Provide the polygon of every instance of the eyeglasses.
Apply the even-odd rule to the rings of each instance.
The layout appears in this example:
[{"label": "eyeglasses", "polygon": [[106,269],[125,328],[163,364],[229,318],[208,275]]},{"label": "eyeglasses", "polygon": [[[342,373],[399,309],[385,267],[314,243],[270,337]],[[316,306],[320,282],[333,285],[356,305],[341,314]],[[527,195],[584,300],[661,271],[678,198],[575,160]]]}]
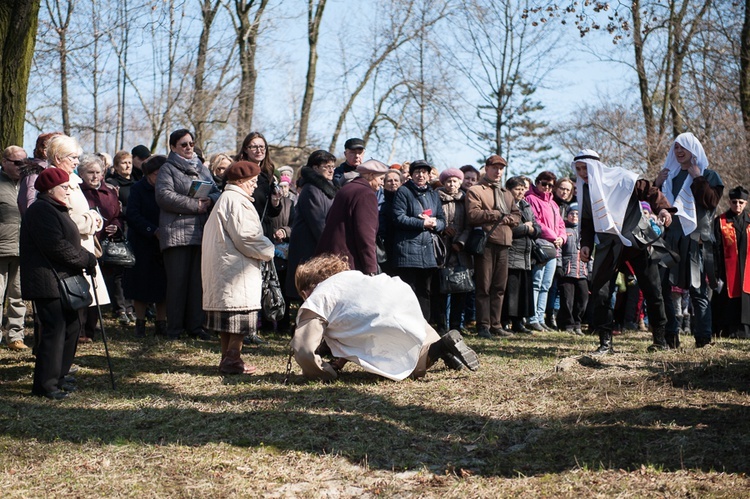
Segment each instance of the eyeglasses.
[{"label": "eyeglasses", "polygon": [[61,188],[65,191],[68,191],[70,189],[70,185],[59,184],[61,185],[57,186]]},{"label": "eyeglasses", "polygon": [[555,184],[551,182],[547,182],[541,181],[540,180],[539,185],[546,188],[551,187]]},{"label": "eyeglasses", "polygon": [[183,143],[177,145],[180,147],[185,148],[191,147],[190,148],[194,147],[194,142],[187,142]]},{"label": "eyeglasses", "polygon": [[69,158],[73,160],[77,160],[79,159],[79,155],[69,155],[65,157]]},{"label": "eyeglasses", "polygon": [[15,165],[19,167],[24,165],[26,161],[22,160],[14,160],[6,159],[4,160]]},{"label": "eyeglasses", "polygon": [[247,148],[248,149],[259,151],[265,151],[266,148],[265,145],[248,145]]},{"label": "eyeglasses", "polygon": [[335,170],[335,165],[320,165],[316,167],[321,170]]}]

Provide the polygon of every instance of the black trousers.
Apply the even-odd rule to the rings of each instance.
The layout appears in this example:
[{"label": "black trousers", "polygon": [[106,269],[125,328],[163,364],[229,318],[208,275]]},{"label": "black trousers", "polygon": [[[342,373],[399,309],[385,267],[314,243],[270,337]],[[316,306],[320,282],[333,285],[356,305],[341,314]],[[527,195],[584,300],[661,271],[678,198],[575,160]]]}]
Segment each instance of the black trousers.
[{"label": "black trousers", "polygon": [[562,329],[569,328],[580,328],[583,316],[587,307],[589,290],[588,281],[585,279],[581,279],[570,277],[561,277],[558,282],[558,289],[560,293],[560,308],[558,312],[557,319],[558,327]]},{"label": "black trousers", "polygon": [[179,336],[184,330],[189,334],[196,333],[203,328],[204,314],[202,307],[201,246],[182,246],[165,249],[162,254],[167,278],[166,307],[168,328],[167,335],[172,336]]},{"label": "black trousers", "polygon": [[36,357],[32,393],[39,395],[43,395],[57,390],[64,376],[70,369],[75,355],[80,328],[79,313],[74,311],[63,310],[59,297],[54,299],[41,299],[34,302],[38,319],[41,325],[40,337],[36,349]]},{"label": "black trousers", "polygon": [[421,310],[426,321],[430,322],[431,298],[430,299],[433,276],[436,272],[436,268],[422,268],[400,267],[395,270],[397,275],[406,283],[409,284],[417,297]]}]

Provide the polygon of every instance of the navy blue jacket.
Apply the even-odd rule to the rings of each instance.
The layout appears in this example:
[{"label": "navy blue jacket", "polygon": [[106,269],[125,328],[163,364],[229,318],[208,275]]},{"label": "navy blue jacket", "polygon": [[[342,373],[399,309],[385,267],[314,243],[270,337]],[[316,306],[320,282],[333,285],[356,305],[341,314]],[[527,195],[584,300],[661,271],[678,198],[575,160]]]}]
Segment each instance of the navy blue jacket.
[{"label": "navy blue jacket", "polygon": [[437,218],[437,226],[434,232],[439,233],[445,229],[445,221],[441,203],[438,193],[428,186],[426,190],[418,190],[413,181],[409,180],[399,188],[393,201],[394,253],[394,262],[397,267],[420,268],[436,268],[437,264],[433,249],[432,232],[425,229],[423,219],[418,217],[426,210],[432,210],[431,216]]}]

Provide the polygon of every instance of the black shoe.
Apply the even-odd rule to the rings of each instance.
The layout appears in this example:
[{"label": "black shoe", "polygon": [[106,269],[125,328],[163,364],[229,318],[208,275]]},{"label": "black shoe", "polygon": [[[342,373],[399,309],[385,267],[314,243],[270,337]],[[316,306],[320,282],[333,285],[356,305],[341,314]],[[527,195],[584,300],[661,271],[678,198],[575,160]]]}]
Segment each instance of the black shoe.
[{"label": "black shoe", "polygon": [[74,384],[78,381],[77,380],[74,376],[70,375],[66,375],[65,377],[64,375],[63,382],[65,383]]},{"label": "black shoe", "polygon": [[696,348],[704,348],[704,347],[713,345],[713,343],[710,338],[698,338],[698,336],[695,340],[696,344]]},{"label": "black shoe", "polygon": [[459,371],[463,369],[464,365],[458,358],[451,353],[447,352],[442,357],[444,362],[448,368]]},{"label": "black shoe", "polygon": [[213,335],[209,333],[205,330],[201,328],[195,331],[191,334],[191,337],[198,340],[205,341],[212,341],[216,339],[215,335]]},{"label": "black shoe", "polygon": [[155,328],[154,335],[157,336],[162,336],[167,335],[167,321],[163,320],[158,320],[156,321],[155,322]]},{"label": "black shoe", "polygon": [[511,330],[516,333],[527,334],[533,334],[533,331],[527,328],[519,321],[514,321],[512,325],[512,329]]},{"label": "black shoe", "polygon": [[54,391],[43,393],[36,393],[32,392],[33,395],[39,396],[43,396],[46,398],[53,400],[62,400],[68,397],[70,394],[61,390],[54,390]]},{"label": "black shoe", "polygon": [[78,389],[76,385],[71,383],[67,383],[63,382],[59,387],[62,391],[70,393],[77,391]]},{"label": "black shoe", "polygon": [[558,330],[558,326],[556,322],[556,317],[552,316],[547,319],[545,326],[547,326],[550,331],[554,330]]},{"label": "black shoe", "polygon": [[490,333],[489,329],[483,327],[479,327],[477,331],[477,335],[482,338],[493,340],[497,339]]},{"label": "black shoe", "polygon": [[612,331],[606,330],[600,330],[599,333],[600,344],[598,348],[591,354],[594,356],[600,356],[614,353],[612,339]]},{"label": "black shoe", "polygon": [[527,329],[534,331],[540,332],[544,332],[547,331],[543,325],[539,323],[534,322],[532,323],[527,324]]},{"label": "black shoe", "polygon": [[260,337],[257,333],[253,333],[255,334],[246,335],[243,339],[243,344],[248,345],[253,345],[251,344],[260,345],[267,344],[268,342]]},{"label": "black shoe", "polygon": [[146,323],[145,319],[136,319],[135,324],[135,337],[142,338],[146,336]]},{"label": "black shoe", "polygon": [[472,371],[476,371],[479,366],[479,361],[475,352],[470,348],[466,344],[461,335],[457,330],[451,330],[440,339],[452,355]]},{"label": "black shoe", "polygon": [[510,331],[506,330],[502,328],[490,328],[490,333],[498,337],[510,337],[514,336],[514,333]]},{"label": "black shoe", "polygon": [[600,356],[608,354],[613,354],[614,352],[611,346],[609,345],[601,345],[590,355],[596,356]]}]

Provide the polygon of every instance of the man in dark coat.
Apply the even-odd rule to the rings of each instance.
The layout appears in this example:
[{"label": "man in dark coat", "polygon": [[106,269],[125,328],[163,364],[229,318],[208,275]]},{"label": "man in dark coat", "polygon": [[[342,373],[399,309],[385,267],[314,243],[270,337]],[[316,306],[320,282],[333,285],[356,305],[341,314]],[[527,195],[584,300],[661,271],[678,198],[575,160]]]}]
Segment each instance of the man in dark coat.
[{"label": "man in dark coat", "polygon": [[671,346],[665,338],[666,316],[657,260],[650,257],[649,248],[639,245],[633,234],[641,220],[642,214],[640,202],[647,201],[663,225],[669,226],[672,221],[671,214],[674,210],[658,189],[645,180],[638,180],[636,173],[619,168],[609,168],[600,162],[597,152],[585,148],[574,157],[573,165],[578,178],[577,189],[581,212],[580,231],[580,259],[587,263],[595,252],[591,283],[594,316],[590,326],[599,336],[600,345],[593,355],[601,355],[615,352],[612,347],[613,315],[610,297],[610,287],[612,275],[628,261],[634,270],[648,307],[649,322],[653,330],[653,344],[648,350],[662,350]]},{"label": "man in dark coat", "polygon": [[357,168],[362,164],[365,152],[365,142],[360,138],[350,138],[345,143],[345,161],[334,170],[333,179],[333,184],[341,188],[346,182],[344,176],[344,174],[357,171]]},{"label": "man in dark coat", "polygon": [[715,320],[718,329],[722,329],[726,335],[741,338],[750,338],[750,268],[747,264],[748,252],[750,241],[750,215],[745,211],[750,193],[740,185],[729,191],[730,208],[714,220],[714,233],[717,241],[716,250],[717,278],[722,281],[713,297],[713,309],[720,311]]},{"label": "man in dark coat", "polygon": [[317,247],[315,254],[331,253],[347,256],[352,270],[358,270],[365,274],[375,275],[378,270],[376,254],[376,239],[379,217],[377,197],[375,191],[382,187],[385,174],[390,168],[377,160],[369,160],[356,167],[360,176],[343,186],[336,196],[326,219],[326,224]]}]

